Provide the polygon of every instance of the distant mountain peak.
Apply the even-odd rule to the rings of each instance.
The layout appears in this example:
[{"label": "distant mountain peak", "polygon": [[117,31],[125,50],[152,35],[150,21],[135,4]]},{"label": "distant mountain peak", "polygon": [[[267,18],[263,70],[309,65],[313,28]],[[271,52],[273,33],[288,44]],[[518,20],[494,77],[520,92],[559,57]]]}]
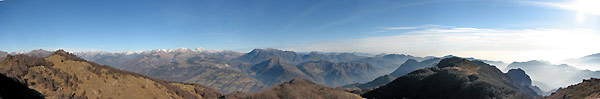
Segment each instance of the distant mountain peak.
[{"label": "distant mountain peak", "polygon": [[419,62],[417,60],[413,59],[409,59],[404,63],[409,62],[414,63]]}]

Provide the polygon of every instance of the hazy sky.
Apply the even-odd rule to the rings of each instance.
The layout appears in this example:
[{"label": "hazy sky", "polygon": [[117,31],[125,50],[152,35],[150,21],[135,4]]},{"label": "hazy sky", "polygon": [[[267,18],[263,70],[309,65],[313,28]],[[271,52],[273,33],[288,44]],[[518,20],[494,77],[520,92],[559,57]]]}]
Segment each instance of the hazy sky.
[{"label": "hazy sky", "polygon": [[386,53],[399,53],[420,56],[441,56],[451,54],[460,56],[482,58],[509,62],[541,59],[555,62],[568,58],[574,58],[596,53],[600,53],[600,8],[598,0],[572,0],[568,1],[536,0],[531,1],[523,0],[5,0],[0,2],[0,50],[7,51],[29,50],[42,48],[47,49],[62,48],[76,50],[96,50],[115,51],[187,48],[203,47],[207,49],[221,49],[239,51],[248,51],[254,48],[264,48],[268,47],[299,51],[320,51]]}]

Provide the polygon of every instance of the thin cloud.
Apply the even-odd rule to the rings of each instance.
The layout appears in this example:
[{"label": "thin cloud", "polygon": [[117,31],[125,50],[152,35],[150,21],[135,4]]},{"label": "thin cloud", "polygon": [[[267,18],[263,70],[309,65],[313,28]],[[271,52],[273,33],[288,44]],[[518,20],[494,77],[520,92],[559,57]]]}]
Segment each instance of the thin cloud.
[{"label": "thin cloud", "polygon": [[552,2],[534,1],[522,1],[523,3],[536,5],[550,7],[557,8],[565,10],[570,10],[587,14],[599,15],[600,13],[600,7],[597,6],[598,3],[600,3],[600,1],[596,0],[573,0],[569,2]]},{"label": "thin cloud", "polygon": [[575,18],[577,22],[581,23],[585,22],[587,16],[591,16],[589,15],[595,16],[600,15],[600,6],[596,5],[600,4],[600,0],[571,0],[573,1],[565,2],[552,2],[532,1],[522,1],[522,3],[536,5],[549,7],[572,11],[576,12],[575,16],[573,17]]},{"label": "thin cloud", "polygon": [[379,27],[386,30],[401,30],[416,29],[428,28],[437,27],[444,27],[446,26],[436,25],[424,25],[422,26],[405,27]]},{"label": "thin cloud", "polygon": [[539,60],[547,60],[553,62],[558,62],[565,59],[579,57],[600,52],[600,46],[595,46],[597,42],[600,42],[600,34],[597,30],[581,29],[548,29],[544,28],[528,29],[495,29],[454,27],[456,28],[429,28],[418,30],[408,31],[399,35],[394,36],[372,37],[343,40],[325,41],[287,48],[299,51],[320,51],[343,52],[391,53],[396,53],[409,54],[419,56],[441,56],[450,54],[467,57],[474,57],[486,59],[499,60],[509,62],[516,61]]}]

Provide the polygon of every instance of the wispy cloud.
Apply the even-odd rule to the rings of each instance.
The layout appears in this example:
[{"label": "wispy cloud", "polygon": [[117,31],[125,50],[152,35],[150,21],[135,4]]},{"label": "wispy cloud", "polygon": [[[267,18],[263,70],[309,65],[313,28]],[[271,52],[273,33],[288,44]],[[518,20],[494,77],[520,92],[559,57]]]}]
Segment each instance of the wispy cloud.
[{"label": "wispy cloud", "polygon": [[523,3],[537,5],[556,8],[567,10],[570,10],[588,14],[600,15],[600,7],[596,6],[600,3],[600,1],[596,0],[570,0],[567,2],[556,2],[538,1],[522,1]]},{"label": "wispy cloud", "polygon": [[386,30],[401,30],[416,29],[428,28],[437,27],[445,27],[447,26],[435,25],[423,25],[421,26],[404,27],[379,27]]},{"label": "wispy cloud", "polygon": [[546,60],[556,62],[564,59],[578,57],[600,52],[600,46],[596,46],[600,39],[600,34],[597,30],[581,29],[549,29],[545,28],[525,29],[494,29],[463,27],[441,28],[427,28],[409,31],[400,35],[379,37],[371,37],[355,39],[317,42],[289,48],[289,49],[301,51],[314,51],[355,52],[382,53],[399,53],[410,54],[420,56],[441,56],[451,54],[468,57],[473,57],[505,61],[509,62],[516,61],[523,61],[537,59]]}]

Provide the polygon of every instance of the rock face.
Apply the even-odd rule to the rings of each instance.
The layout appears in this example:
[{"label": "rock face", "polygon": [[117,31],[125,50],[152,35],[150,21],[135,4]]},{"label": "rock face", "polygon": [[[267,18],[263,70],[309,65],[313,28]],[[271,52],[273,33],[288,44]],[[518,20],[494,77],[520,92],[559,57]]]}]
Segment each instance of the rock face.
[{"label": "rock face", "polygon": [[521,86],[515,81],[509,79],[498,69],[493,66],[487,64],[480,61],[471,61],[461,58],[454,57],[441,60],[435,67],[420,69],[395,79],[395,80],[385,85],[361,95],[366,98],[379,98],[383,99],[398,98],[445,98],[468,99],[478,99],[501,98],[532,98],[537,97],[536,93],[528,87]]},{"label": "rock face", "polygon": [[350,93],[346,92],[340,88],[332,88],[317,84],[309,80],[301,79],[293,79],[288,82],[275,86],[274,87],[256,94],[245,94],[241,93],[229,95],[224,98],[230,98],[235,99],[233,98],[255,99],[362,99],[361,97],[355,94]]},{"label": "rock face", "polygon": [[[17,89],[30,95],[35,98],[39,95],[49,98],[115,98],[122,99],[143,98],[147,99],[156,98],[214,98],[222,96],[218,91],[199,85],[164,81],[151,78],[138,74],[120,70],[107,66],[101,65],[81,59],[72,54],[59,50],[44,58],[40,57],[24,55],[8,56],[0,62],[0,71],[2,84],[14,84],[21,85],[7,89]],[[2,87],[1,95],[6,95],[8,91],[4,91],[6,87]],[[6,96],[7,99],[14,96]],[[20,97],[18,95],[13,97]]]},{"label": "rock face", "polygon": [[530,78],[523,70],[519,68],[520,69],[512,69],[508,71],[505,75],[510,79],[518,83],[519,85],[524,86],[529,86],[533,83],[532,82]]},{"label": "rock face", "polygon": [[435,65],[442,59],[438,58],[431,58],[433,59],[429,59],[419,62],[417,60],[411,59],[408,60],[399,67],[393,72],[390,75],[394,77],[399,77],[409,73],[415,70],[424,68],[436,66]]},{"label": "rock face", "polygon": [[562,89],[554,93],[551,95],[543,98],[554,99],[595,99],[600,98],[600,79],[596,78],[591,78],[587,80],[585,80],[584,81],[578,84],[569,86],[569,87]]}]

